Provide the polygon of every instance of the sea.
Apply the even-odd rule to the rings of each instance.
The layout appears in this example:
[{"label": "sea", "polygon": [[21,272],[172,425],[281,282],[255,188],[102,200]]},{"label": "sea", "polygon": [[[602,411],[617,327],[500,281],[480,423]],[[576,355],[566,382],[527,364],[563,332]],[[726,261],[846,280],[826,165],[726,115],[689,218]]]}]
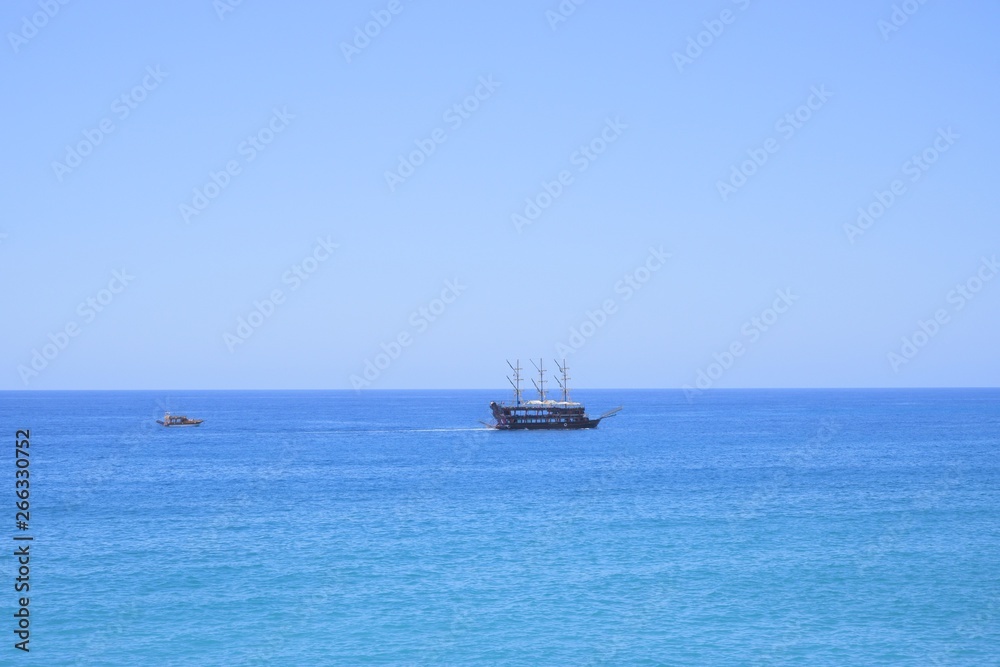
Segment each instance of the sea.
[{"label": "sea", "polygon": [[[484,428],[490,400],[507,398],[507,391],[150,391],[4,392],[0,398],[0,418],[10,440],[0,475],[5,500],[0,538],[7,543],[0,592],[0,664],[99,665],[1000,665],[1000,389],[923,389],[919,390],[711,390],[688,396],[678,390],[578,390],[592,416],[619,405],[624,409],[592,430],[503,432]],[[30,521],[25,529],[15,528],[15,430],[30,430]],[[17,537],[30,537],[30,592],[15,593]],[[205,420],[200,427],[165,429],[154,422],[166,411]],[[21,596],[29,597],[29,653],[16,648]]]}]

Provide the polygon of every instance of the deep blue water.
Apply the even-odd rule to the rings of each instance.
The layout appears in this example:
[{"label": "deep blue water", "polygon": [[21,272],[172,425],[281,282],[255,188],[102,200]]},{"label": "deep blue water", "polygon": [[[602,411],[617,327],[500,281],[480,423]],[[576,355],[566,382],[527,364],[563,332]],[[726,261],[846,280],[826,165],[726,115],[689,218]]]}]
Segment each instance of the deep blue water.
[{"label": "deep blue water", "polygon": [[[596,430],[568,432],[494,432],[482,428],[493,392],[6,392],[0,398],[4,429],[31,428],[32,495],[31,654],[13,650],[13,549],[4,549],[0,663],[143,665],[338,664],[997,665],[1000,656],[1000,390],[712,391],[689,404],[679,391],[591,391],[576,392],[594,415],[621,403],[625,410]],[[153,422],[165,409],[206,419],[200,428],[164,429]],[[0,538],[13,545],[13,495],[10,500]],[[0,471],[0,486],[13,489],[12,451]]]}]

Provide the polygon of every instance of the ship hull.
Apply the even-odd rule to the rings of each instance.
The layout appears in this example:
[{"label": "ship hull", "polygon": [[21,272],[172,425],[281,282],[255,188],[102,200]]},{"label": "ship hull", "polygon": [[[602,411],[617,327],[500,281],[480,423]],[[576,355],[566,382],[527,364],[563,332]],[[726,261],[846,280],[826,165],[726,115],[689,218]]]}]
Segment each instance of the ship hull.
[{"label": "ship hull", "polygon": [[582,429],[596,428],[601,420],[599,419],[589,419],[575,422],[547,423],[517,423],[497,424],[494,428],[501,430],[559,430]]},{"label": "ship hull", "polygon": [[493,427],[499,430],[570,430],[596,428],[604,415],[595,419],[589,417],[581,406],[565,407],[532,406],[528,404],[520,406],[505,406],[492,402],[490,406],[496,423]]}]

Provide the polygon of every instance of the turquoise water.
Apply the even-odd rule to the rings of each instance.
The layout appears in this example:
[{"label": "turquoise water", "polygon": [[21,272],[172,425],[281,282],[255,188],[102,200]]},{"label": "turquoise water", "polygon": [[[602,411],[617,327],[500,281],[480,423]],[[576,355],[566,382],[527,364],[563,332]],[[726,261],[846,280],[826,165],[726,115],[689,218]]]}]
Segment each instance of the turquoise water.
[{"label": "turquoise water", "polygon": [[[1000,659],[1000,390],[714,391],[689,404],[679,391],[593,391],[577,392],[595,414],[622,403],[626,409],[596,430],[567,432],[495,432],[482,429],[492,392],[7,392],[0,404],[6,429],[31,428],[32,515],[31,652],[13,650],[14,558],[4,560],[0,662],[53,665],[330,664],[997,665]],[[154,424],[164,409],[206,419],[200,428],[165,429]],[[0,473],[0,485],[13,488],[13,453]],[[5,540],[15,532],[12,502]]]}]

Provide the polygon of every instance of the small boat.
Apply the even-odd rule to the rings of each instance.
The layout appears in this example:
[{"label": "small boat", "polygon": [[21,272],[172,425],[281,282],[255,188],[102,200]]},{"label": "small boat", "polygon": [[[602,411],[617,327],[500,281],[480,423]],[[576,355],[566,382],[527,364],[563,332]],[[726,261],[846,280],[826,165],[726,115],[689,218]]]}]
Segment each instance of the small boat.
[{"label": "small boat", "polygon": [[166,427],[179,426],[199,426],[204,420],[202,419],[189,419],[188,417],[180,415],[172,415],[168,412],[166,412],[163,420],[156,420],[157,423]]}]

